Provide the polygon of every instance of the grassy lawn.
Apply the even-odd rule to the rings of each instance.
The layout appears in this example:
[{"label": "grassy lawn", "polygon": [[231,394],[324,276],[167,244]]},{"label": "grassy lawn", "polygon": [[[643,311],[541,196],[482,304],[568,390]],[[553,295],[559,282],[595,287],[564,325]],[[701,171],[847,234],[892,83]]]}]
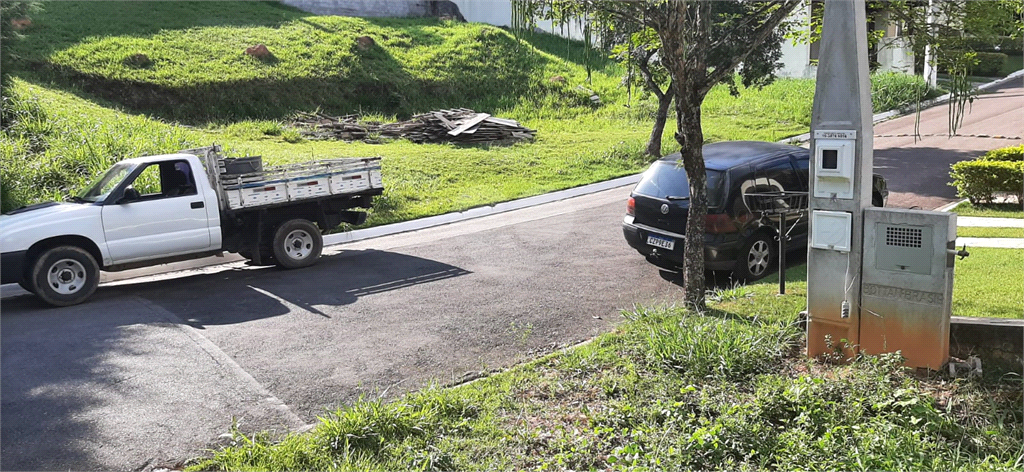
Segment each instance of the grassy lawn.
[{"label": "grassy lawn", "polygon": [[957,227],[957,237],[1003,238],[1024,238],[1024,228],[1010,228],[988,227]]},{"label": "grassy lawn", "polygon": [[953,316],[1008,318],[1024,319],[1024,284],[1021,279],[1024,272],[1024,250],[1014,249],[980,248],[968,248],[970,256],[962,260],[956,260],[953,302]]},{"label": "grassy lawn", "polygon": [[940,375],[917,377],[899,367],[898,357],[863,358],[839,367],[802,358],[796,313],[804,307],[806,282],[794,281],[787,296],[777,296],[773,281],[766,282],[713,292],[710,312],[696,315],[676,308],[644,307],[623,314],[626,319],[615,332],[477,381],[448,388],[434,386],[395,400],[364,401],[325,416],[312,432],[279,438],[234,434],[231,445],[191,465],[191,470],[658,470],[662,469],[853,470],[1008,470],[1020,467],[1024,422],[1019,407],[1022,400],[1020,382],[1001,379],[997,371],[980,381],[951,380]]},{"label": "grassy lawn", "polygon": [[1009,203],[1005,204],[973,205],[966,201],[954,207],[951,211],[956,213],[960,216],[987,217],[1012,218],[1024,218],[1024,211],[1020,204]]}]

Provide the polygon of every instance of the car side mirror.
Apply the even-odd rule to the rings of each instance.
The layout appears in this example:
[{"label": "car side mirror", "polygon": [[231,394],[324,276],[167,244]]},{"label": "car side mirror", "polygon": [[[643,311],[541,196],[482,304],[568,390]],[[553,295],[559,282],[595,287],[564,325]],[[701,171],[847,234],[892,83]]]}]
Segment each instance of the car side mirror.
[{"label": "car side mirror", "polygon": [[135,189],[130,187],[126,189],[125,188],[122,198],[118,200],[118,204],[131,203],[131,202],[139,200],[141,197],[140,193]]}]

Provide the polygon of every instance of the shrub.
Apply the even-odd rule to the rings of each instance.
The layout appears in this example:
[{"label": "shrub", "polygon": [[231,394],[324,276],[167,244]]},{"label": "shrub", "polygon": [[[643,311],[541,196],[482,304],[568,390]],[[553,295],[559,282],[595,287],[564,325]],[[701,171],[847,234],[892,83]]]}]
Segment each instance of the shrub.
[{"label": "shrub", "polygon": [[1013,38],[1009,36],[998,36],[987,38],[973,38],[968,41],[968,46],[975,51],[984,52],[997,52],[1009,55],[1019,55],[1024,54],[1024,42],[1019,38]]},{"label": "shrub", "polygon": [[995,193],[1004,192],[1016,195],[1019,202],[1024,191],[1024,161],[1005,161],[979,159],[959,162],[952,165],[952,170],[950,174],[953,180],[952,186],[956,187],[959,196],[968,198],[972,203],[987,203],[991,202]]},{"label": "shrub", "polygon": [[992,161],[1004,161],[1019,162],[1024,161],[1024,144],[1013,146],[992,150],[988,152],[978,159]]},{"label": "shrub", "polygon": [[895,72],[874,73],[871,78],[872,92],[872,107],[875,112],[880,112],[908,107],[918,102],[936,95],[934,87],[930,89],[922,77]]},{"label": "shrub", "polygon": [[975,57],[976,63],[971,69],[971,74],[979,76],[998,76],[1003,68],[1008,57],[1007,54],[991,52],[977,52]]}]

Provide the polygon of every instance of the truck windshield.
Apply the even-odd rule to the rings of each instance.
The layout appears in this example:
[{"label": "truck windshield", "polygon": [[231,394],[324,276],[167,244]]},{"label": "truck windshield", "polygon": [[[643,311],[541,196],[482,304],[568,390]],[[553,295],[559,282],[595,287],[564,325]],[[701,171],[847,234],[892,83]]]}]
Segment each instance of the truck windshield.
[{"label": "truck windshield", "polygon": [[93,203],[103,201],[109,194],[114,189],[129,175],[136,166],[134,164],[122,163],[117,163],[77,195],[78,199],[87,202]]}]

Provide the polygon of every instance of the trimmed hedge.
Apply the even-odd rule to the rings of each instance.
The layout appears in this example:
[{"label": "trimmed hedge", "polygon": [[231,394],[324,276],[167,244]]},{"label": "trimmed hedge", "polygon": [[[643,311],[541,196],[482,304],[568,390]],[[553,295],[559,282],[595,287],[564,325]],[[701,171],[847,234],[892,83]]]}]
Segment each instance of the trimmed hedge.
[{"label": "trimmed hedge", "polygon": [[973,38],[968,40],[968,46],[973,50],[987,52],[997,52],[1004,53],[1008,55],[1019,55],[1024,54],[1024,41],[1020,38],[1014,38],[1007,36],[997,36],[999,37],[980,39],[982,38]]},{"label": "trimmed hedge", "polygon": [[[969,65],[969,74],[975,76],[990,77],[999,76],[1008,58],[1006,54],[995,52],[971,52],[973,55],[973,65]],[[950,56],[944,60],[940,60],[938,66],[940,71],[948,73],[951,65],[949,59],[963,54],[963,51],[954,51],[949,52]]]},{"label": "trimmed hedge", "polygon": [[992,52],[977,52],[975,58],[977,62],[971,69],[971,74],[978,76],[990,77],[999,75],[1005,64],[1008,58],[1007,54]]},{"label": "trimmed hedge", "polygon": [[1019,162],[1024,161],[1024,144],[992,150],[979,158],[980,160],[995,161],[1006,161]]},{"label": "trimmed hedge", "polygon": [[1015,195],[1020,203],[1024,189],[1024,161],[1018,160],[990,160],[981,158],[975,160],[958,162],[952,165],[950,176],[954,179],[951,185],[957,188],[958,196],[968,198],[972,204],[992,202],[994,195],[1001,192]]}]

